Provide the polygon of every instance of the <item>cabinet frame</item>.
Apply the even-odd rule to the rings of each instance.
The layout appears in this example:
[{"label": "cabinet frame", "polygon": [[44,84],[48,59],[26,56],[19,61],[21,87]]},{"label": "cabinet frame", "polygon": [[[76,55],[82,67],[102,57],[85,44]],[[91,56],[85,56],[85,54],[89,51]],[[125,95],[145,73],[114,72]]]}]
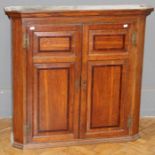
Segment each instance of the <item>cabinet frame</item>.
[{"label": "cabinet frame", "polygon": [[[59,12],[28,12],[18,12],[6,11],[7,15],[12,19],[12,27],[13,59],[13,94],[14,98],[13,115],[13,146],[20,148],[39,148],[71,145],[80,144],[98,143],[108,141],[129,141],[134,140],[138,138],[140,99],[141,82],[143,58],[144,39],[146,16],[150,14],[153,10],[153,8],[147,8],[143,10],[112,10],[78,11],[72,12],[68,11],[64,12],[60,10]],[[129,121],[126,122],[130,127],[128,134],[116,137],[92,138],[82,138],[63,141],[44,141],[32,142],[31,130],[31,116],[28,114],[32,112],[31,105],[32,93],[32,89],[29,87],[32,83],[32,79],[29,78],[29,74],[33,75],[33,71],[29,67],[29,66],[33,67],[33,63],[37,64],[66,63],[64,62],[70,63],[77,62],[76,68],[83,71],[78,71],[75,73],[82,73],[77,75],[78,79],[76,82],[77,84],[77,91],[81,96],[81,102],[85,101],[85,97],[84,93],[82,93],[82,89],[85,89],[86,83],[86,74],[83,70],[84,69],[88,70],[87,61],[99,61],[114,62],[123,61],[128,60],[129,76],[129,89],[132,91],[129,91],[129,100],[131,107],[129,115]],[[79,52],[75,56],[74,54],[70,55],[66,51],[66,56],[50,56],[47,51],[45,55],[41,53],[34,55],[28,52],[32,50],[32,45],[28,45],[28,43],[32,43],[32,31],[29,31],[29,28],[32,27],[45,25],[45,21],[47,25],[59,26],[62,25],[66,25],[75,26],[76,28],[81,27],[79,32],[78,37],[81,38],[79,42],[82,46],[78,46],[77,50],[82,52],[82,56],[78,56]],[[133,25],[132,30],[136,36],[134,40],[134,45],[129,47],[131,52],[117,52],[109,54],[105,53],[102,53],[102,56],[92,53],[88,56],[88,48],[87,43],[88,33],[85,33],[87,25],[95,24],[106,24],[104,23],[117,24],[125,24],[127,23]],[[79,118],[77,123],[80,127],[78,130],[84,127],[80,122]],[[82,105],[79,105],[77,115],[80,115],[80,109]],[[118,42],[122,39],[118,37],[117,46],[121,46]],[[77,101],[80,95],[77,95],[76,97]],[[86,35],[82,39],[82,34]],[[63,55],[65,52],[60,53],[60,55]],[[81,136],[78,132],[77,137]],[[131,31],[129,36],[132,36]],[[42,59],[39,58],[43,55]],[[81,84],[81,90],[79,89]],[[130,43],[131,45],[132,41]]]}]

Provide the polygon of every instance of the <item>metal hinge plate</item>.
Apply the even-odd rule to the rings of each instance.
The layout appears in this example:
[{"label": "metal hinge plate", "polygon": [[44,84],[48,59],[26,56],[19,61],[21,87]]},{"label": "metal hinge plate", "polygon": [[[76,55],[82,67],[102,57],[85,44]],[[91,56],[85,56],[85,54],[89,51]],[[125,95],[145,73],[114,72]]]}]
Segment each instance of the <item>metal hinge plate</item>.
[{"label": "metal hinge plate", "polygon": [[23,38],[23,48],[27,48],[29,45],[29,39],[27,33],[24,33]]},{"label": "metal hinge plate", "polygon": [[130,129],[132,125],[132,117],[130,115],[128,118],[127,125],[128,129]]}]

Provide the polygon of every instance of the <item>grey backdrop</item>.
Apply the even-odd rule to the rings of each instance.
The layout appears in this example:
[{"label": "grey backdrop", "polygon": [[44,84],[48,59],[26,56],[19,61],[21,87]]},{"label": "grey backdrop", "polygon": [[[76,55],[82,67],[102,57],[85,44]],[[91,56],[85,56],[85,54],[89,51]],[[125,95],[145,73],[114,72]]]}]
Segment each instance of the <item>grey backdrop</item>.
[{"label": "grey backdrop", "polygon": [[[10,24],[9,20],[5,14],[4,13],[3,9],[5,6],[14,5],[82,5],[115,4],[145,4],[150,5],[155,7],[155,0],[132,0],[134,1],[128,0],[94,0],[0,0],[0,118],[5,117],[10,117],[12,112],[11,81],[11,47],[10,40],[11,42],[10,29]],[[147,18],[146,36],[145,49],[144,62],[143,81],[142,90],[141,111],[141,115],[144,116],[155,116],[155,13],[152,14],[152,15]]]}]

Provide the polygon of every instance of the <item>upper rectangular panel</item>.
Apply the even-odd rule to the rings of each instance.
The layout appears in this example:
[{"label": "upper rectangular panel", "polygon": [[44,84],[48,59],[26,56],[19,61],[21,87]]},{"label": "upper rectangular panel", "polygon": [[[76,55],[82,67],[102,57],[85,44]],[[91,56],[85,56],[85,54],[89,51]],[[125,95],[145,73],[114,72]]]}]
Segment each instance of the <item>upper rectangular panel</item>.
[{"label": "upper rectangular panel", "polygon": [[88,45],[89,47],[89,53],[92,54],[113,53],[114,52],[127,52],[129,47],[130,33],[129,34],[130,30],[131,24],[127,23],[118,24],[114,24],[108,23],[110,24],[87,25],[87,27],[86,27],[89,39]]},{"label": "upper rectangular panel", "polygon": [[34,58],[36,55],[38,59],[42,59],[44,57],[50,56],[55,58],[55,56],[61,57],[68,56],[76,57],[76,56],[80,50],[80,44],[79,39],[80,41],[80,35],[81,27],[77,25],[50,25],[46,24],[48,25],[35,25],[33,26],[34,30],[31,30],[32,25],[28,27],[30,38],[34,38],[30,41],[30,45],[32,45],[33,50],[33,54]]},{"label": "upper rectangular panel", "polygon": [[40,47],[39,51],[52,51],[50,52],[55,51],[62,51],[66,52],[64,51],[69,51],[71,46],[71,37],[61,36],[59,37],[44,37],[40,38],[40,42],[39,43]]},{"label": "upper rectangular panel", "polygon": [[125,37],[125,35],[121,34],[123,35],[98,35],[94,36],[94,45],[93,49],[98,51],[112,49],[110,50],[114,49],[118,49],[120,50],[124,49],[125,45],[124,43]]}]

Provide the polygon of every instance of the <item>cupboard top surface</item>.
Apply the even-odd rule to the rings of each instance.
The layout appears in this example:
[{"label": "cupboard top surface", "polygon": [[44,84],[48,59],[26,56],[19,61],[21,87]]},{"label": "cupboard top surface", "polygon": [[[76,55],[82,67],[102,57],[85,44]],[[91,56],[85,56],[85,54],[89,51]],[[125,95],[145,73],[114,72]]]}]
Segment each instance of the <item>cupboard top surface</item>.
[{"label": "cupboard top surface", "polygon": [[45,11],[49,12],[54,11],[65,11],[65,10],[67,11],[72,10],[70,11],[80,10],[78,11],[83,10],[144,10],[152,8],[145,5],[96,5],[88,6],[84,5],[82,6],[13,6],[5,7],[5,11],[9,11],[26,12],[36,12]]},{"label": "cupboard top surface", "polygon": [[[4,8],[5,12],[10,16],[15,16],[19,15],[23,17],[30,17],[35,14],[35,18],[37,13],[38,14],[42,16],[77,16],[94,15],[98,16],[99,15],[117,15],[144,14],[148,15],[152,10],[153,12],[153,7],[150,7],[146,5],[140,5],[136,4],[138,5],[92,5],[88,6],[84,5],[74,6],[35,6],[9,6]],[[122,12],[123,10],[123,14]]]}]

